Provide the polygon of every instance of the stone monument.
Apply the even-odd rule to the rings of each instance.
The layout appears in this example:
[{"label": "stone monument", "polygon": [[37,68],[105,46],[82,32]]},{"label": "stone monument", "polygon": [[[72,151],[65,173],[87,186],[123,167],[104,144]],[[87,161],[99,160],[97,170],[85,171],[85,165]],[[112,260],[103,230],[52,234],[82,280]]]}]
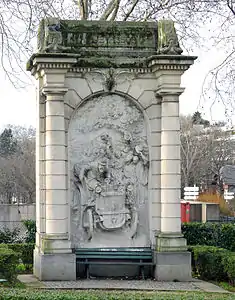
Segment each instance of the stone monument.
[{"label": "stone monument", "polygon": [[38,85],[37,110],[37,128],[36,167],[37,179],[36,220],[37,230],[34,257],[34,274],[42,280],[76,280],[76,259],[73,249],[79,248],[138,247],[148,247],[154,250],[155,271],[154,275],[157,280],[189,280],[191,276],[190,255],[187,251],[186,241],[181,233],[180,182],[180,146],[179,97],[184,90],[180,86],[181,76],[193,63],[195,57],[184,56],[179,45],[173,22],[165,20],[154,23],[83,21],[65,21],[57,19],[46,19],[41,22],[38,35],[38,50],[29,60],[27,68],[37,80]]}]

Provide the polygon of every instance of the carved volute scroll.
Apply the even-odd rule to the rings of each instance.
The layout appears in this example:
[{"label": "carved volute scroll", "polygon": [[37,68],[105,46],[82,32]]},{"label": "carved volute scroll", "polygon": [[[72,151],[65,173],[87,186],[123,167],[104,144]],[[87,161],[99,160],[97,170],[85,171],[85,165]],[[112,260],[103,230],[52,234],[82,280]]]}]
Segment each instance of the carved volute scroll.
[{"label": "carved volute scroll", "polygon": [[134,245],[138,240],[138,245],[148,245],[148,202],[148,195],[147,191],[149,159],[144,117],[141,111],[130,101],[114,94],[110,94],[92,99],[81,106],[71,120],[69,131],[69,148],[72,218],[72,234],[74,243],[78,246],[98,246],[113,246],[118,245],[129,246]]}]

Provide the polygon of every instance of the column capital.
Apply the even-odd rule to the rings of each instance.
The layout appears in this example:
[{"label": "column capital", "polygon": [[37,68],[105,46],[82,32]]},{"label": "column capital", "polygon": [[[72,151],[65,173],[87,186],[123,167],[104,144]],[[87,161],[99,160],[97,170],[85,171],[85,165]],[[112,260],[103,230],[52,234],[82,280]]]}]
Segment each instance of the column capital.
[{"label": "column capital", "polygon": [[53,86],[46,86],[42,88],[42,94],[47,95],[45,96],[52,95],[58,95],[63,96],[68,90],[69,89],[65,87]]},{"label": "column capital", "polygon": [[178,102],[179,100],[179,96],[183,93],[185,89],[180,87],[176,88],[177,87],[172,88],[168,87],[161,88],[161,87],[155,91],[155,96],[159,103],[160,102]]}]

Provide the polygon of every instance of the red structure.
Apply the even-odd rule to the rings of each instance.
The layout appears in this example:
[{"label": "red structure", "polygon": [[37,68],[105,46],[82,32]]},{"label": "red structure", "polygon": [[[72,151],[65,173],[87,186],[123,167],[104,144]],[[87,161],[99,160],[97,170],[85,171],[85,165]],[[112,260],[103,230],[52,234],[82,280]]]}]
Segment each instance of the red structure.
[{"label": "red structure", "polygon": [[181,203],[181,222],[184,223],[189,223],[190,221],[190,203],[188,202],[186,203]]}]

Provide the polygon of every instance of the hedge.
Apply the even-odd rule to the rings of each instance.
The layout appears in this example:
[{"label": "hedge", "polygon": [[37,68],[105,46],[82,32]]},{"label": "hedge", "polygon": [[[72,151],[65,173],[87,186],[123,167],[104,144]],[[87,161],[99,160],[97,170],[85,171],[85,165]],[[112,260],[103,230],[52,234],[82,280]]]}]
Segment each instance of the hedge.
[{"label": "hedge", "polygon": [[19,238],[20,234],[20,228],[16,227],[12,229],[10,229],[6,227],[5,227],[0,230],[0,244],[4,244],[13,243]]},{"label": "hedge", "polygon": [[182,232],[187,240],[187,245],[200,245],[213,246],[227,249],[235,252],[235,224],[217,223],[189,223],[187,224],[182,224]]},{"label": "hedge", "polygon": [[10,282],[14,282],[16,280],[17,272],[17,266],[19,262],[19,254],[15,252],[11,249],[4,247],[0,247],[0,278],[1,276],[5,279]]},{"label": "hedge", "polygon": [[212,246],[190,246],[189,249],[192,253],[192,271],[202,279],[207,280],[211,280],[220,282],[223,281],[228,281],[233,285],[235,285],[235,252],[228,251],[228,250]]},{"label": "hedge", "polygon": [[36,229],[36,221],[32,220],[26,220],[22,221],[25,226],[27,229],[25,240],[25,243],[35,243]]},{"label": "hedge", "polygon": [[19,253],[20,255],[20,259],[21,259],[23,264],[27,265],[28,264],[33,264],[33,252],[35,245],[32,243],[25,243],[23,244],[7,244],[6,246],[14,251]]},{"label": "hedge", "polygon": [[27,273],[32,272],[33,266],[33,256],[34,244],[0,244],[0,249],[9,249],[17,253],[18,253],[18,260],[17,269],[17,273]]}]

